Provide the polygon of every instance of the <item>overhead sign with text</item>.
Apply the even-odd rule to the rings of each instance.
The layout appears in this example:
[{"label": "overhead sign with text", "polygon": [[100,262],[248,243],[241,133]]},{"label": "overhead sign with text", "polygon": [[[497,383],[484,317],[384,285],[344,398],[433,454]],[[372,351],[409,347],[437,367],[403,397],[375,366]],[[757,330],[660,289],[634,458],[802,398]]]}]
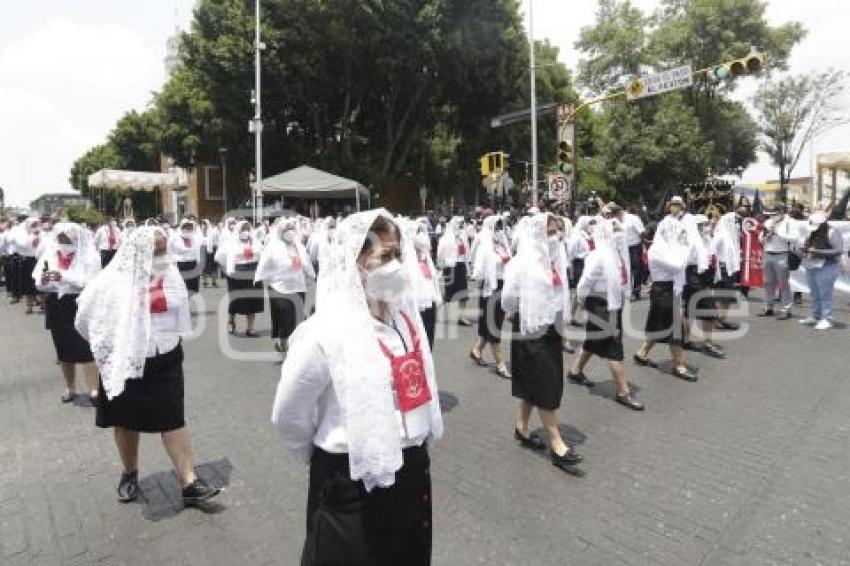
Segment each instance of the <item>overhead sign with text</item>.
[{"label": "overhead sign with text", "polygon": [[691,66],[682,66],[656,74],[630,78],[627,82],[626,87],[626,95],[629,100],[636,100],[676,90],[687,88],[693,86],[693,71]]}]

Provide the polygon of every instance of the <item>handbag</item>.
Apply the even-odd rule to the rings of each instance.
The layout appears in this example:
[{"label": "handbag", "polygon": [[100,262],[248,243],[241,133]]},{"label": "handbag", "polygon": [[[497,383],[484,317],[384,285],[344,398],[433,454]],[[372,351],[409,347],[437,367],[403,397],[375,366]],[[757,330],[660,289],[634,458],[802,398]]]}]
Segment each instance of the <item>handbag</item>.
[{"label": "handbag", "polygon": [[799,253],[793,252],[789,252],[788,259],[788,266],[790,271],[794,271],[798,270],[801,266],[802,262],[802,257]]}]

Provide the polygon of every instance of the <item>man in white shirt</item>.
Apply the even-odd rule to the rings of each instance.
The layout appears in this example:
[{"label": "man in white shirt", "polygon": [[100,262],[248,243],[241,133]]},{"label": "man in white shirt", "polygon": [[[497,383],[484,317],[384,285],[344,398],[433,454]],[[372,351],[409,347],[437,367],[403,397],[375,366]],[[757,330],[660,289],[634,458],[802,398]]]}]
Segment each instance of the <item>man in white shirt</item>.
[{"label": "man in white shirt", "polygon": [[120,243],[121,233],[117,225],[117,221],[110,217],[104,224],[97,229],[94,237],[95,245],[101,256],[101,265],[104,269],[114,257]]},{"label": "man in white shirt", "polygon": [[615,204],[608,205],[612,208],[612,215],[619,221],[623,228],[625,233],[625,240],[629,251],[629,255],[632,287],[632,300],[640,300],[641,294],[641,288],[644,280],[643,257],[643,237],[646,229],[642,220],[639,216],[631,211],[627,212]]},{"label": "man in white shirt", "polygon": [[777,318],[781,320],[787,320],[791,318],[792,296],[790,285],[790,279],[789,258],[791,250],[792,242],[796,241],[798,234],[793,222],[788,215],[784,204],[778,204],[774,214],[766,220],[758,239],[764,245],[764,258],[763,262],[764,278],[765,301],[763,311],[758,315],[763,317],[773,316],[776,297],[776,288],[779,287],[779,299],[782,311]]}]

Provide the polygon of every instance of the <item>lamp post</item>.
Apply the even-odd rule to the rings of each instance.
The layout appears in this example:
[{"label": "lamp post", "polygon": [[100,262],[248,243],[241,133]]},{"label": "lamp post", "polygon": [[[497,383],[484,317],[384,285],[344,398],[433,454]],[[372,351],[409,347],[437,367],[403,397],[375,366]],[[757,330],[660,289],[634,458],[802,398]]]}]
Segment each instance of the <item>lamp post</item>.
[{"label": "lamp post", "polygon": [[426,185],[422,184],[419,189],[419,195],[421,203],[422,210],[424,215],[426,207],[426,202],[428,190]]},{"label": "lamp post", "polygon": [[532,205],[537,208],[538,202],[538,174],[537,121],[536,80],[535,55],[535,46],[533,28],[533,0],[529,0],[529,30],[530,52],[530,87],[531,109],[531,151],[532,173]]},{"label": "lamp post", "polygon": [[262,216],[263,202],[262,181],[263,177],[262,168],[262,131],[263,127],[261,101],[261,52],[266,46],[261,40],[260,17],[260,0],[255,0],[255,88],[253,98],[255,113],[249,129],[255,134],[255,166],[256,176],[255,193],[253,197],[254,222],[258,222],[258,205],[260,218]]}]

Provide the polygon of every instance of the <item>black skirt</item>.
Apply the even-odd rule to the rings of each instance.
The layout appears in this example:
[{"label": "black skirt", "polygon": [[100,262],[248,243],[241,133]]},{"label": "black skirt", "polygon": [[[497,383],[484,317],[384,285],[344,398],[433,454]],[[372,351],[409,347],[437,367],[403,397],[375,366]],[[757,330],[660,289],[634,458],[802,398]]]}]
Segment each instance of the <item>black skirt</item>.
[{"label": "black skirt", "polygon": [[569,276],[569,283],[571,289],[576,289],[583,273],[585,261],[583,258],[577,258],[572,260],[571,264],[571,268]]},{"label": "black skirt", "polygon": [[395,475],[395,483],[389,488],[376,487],[367,493],[362,481],[352,481],[350,474],[347,454],[330,454],[316,447],[311,458],[306,522],[306,535],[301,562],[302,566],[336,565],[363,566],[426,566],[431,563],[432,525],[430,462],[427,448],[423,446],[403,449],[403,466]]},{"label": "black skirt", "polygon": [[246,264],[236,265],[236,272],[233,277],[227,277],[228,292],[230,296],[230,301],[228,313],[232,315],[238,314],[243,315],[260,313],[264,311],[264,297],[263,288],[260,282],[254,283],[254,277],[257,266],[257,262]]},{"label": "black skirt", "polygon": [[681,299],[674,294],[674,283],[670,282],[653,282],[650,291],[650,306],[645,328],[645,337],[646,341],[669,343],[673,345],[682,345],[683,325],[681,306]]},{"label": "black skirt", "polygon": [[497,288],[489,297],[484,297],[482,293],[479,297],[479,307],[478,332],[479,338],[483,338],[486,343],[497,344],[501,342],[501,330],[504,322],[505,314],[501,304],[502,291],[504,284],[504,280],[499,280]]},{"label": "black skirt", "polygon": [[37,261],[37,257],[21,256],[21,260],[18,273],[19,288],[18,291],[20,295],[36,296],[38,293],[32,274],[36,267]]},{"label": "black skirt", "polygon": [[104,268],[109,264],[116,254],[116,250],[100,250],[101,262],[101,267]]},{"label": "black skirt", "polygon": [[[449,303],[457,298],[465,298],[468,290],[467,270],[467,266],[465,262],[459,262],[453,267],[448,267],[443,270],[444,287],[445,291],[444,300]],[[462,293],[462,297],[455,297]]]},{"label": "black skirt", "polygon": [[197,293],[199,289],[200,272],[197,261],[184,261],[182,262],[177,262],[177,267],[180,272],[188,291]]},{"label": "black skirt", "polygon": [[290,294],[282,294],[269,287],[268,291],[272,328],[272,338],[288,339],[294,331],[298,324],[304,320],[304,306],[306,293],[302,292]]},{"label": "black skirt", "polygon": [[64,363],[86,363],[94,361],[89,344],[77,331],[74,324],[77,311],[77,294],[65,294],[60,300],[57,293],[48,293],[45,297],[45,327],[50,331],[56,352],[58,361]]},{"label": "black skirt", "polygon": [[184,408],[184,396],[183,353],[182,346],[179,345],[171,351],[146,360],[142,379],[128,379],[125,384],[125,390],[112,400],[108,400],[102,383],[100,383],[96,414],[96,426],[103,428],[118,427],[141,432],[166,432],[185,427]]},{"label": "black skirt", "polygon": [[203,274],[208,276],[212,276],[216,277],[218,273],[218,265],[215,261],[215,255],[217,251],[217,247],[214,247],[208,250],[205,246],[202,256],[204,259],[204,265]]},{"label": "black skirt", "polygon": [[511,344],[512,395],[544,410],[555,410],[560,407],[563,393],[564,377],[564,368],[561,337],[552,324],[540,337],[523,337],[520,333],[520,316],[515,316],[513,320],[513,334]]},{"label": "black skirt", "polygon": [[7,290],[12,297],[17,298],[21,297],[20,284],[19,276],[21,263],[21,256],[17,254],[7,257],[5,277],[6,275]]},{"label": "black skirt", "polygon": [[586,299],[584,304],[587,315],[587,319],[585,327],[586,335],[582,348],[604,359],[612,361],[622,361],[624,358],[622,336],[622,308],[614,311],[609,311],[606,297],[590,295]]},{"label": "black skirt", "polygon": [[685,282],[681,296],[681,300],[685,318],[690,316],[692,307],[697,307],[691,304],[694,297],[700,298],[704,296],[705,285],[703,276],[699,273],[697,265],[688,265],[686,269]]},{"label": "black skirt", "polygon": [[419,312],[422,319],[423,324],[428,340],[431,351],[433,352],[435,345],[434,341],[435,339],[436,317],[436,308],[432,302],[432,306]]}]

